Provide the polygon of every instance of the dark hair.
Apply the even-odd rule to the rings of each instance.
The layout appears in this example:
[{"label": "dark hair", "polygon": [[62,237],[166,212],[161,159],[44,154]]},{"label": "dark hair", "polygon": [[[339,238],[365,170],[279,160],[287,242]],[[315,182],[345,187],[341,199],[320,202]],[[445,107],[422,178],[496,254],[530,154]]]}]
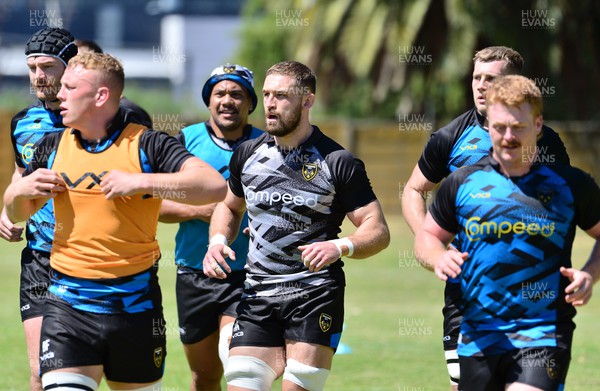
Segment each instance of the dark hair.
[{"label": "dark hair", "polygon": [[103,53],[103,51],[101,47],[95,42],[91,40],[77,39],[74,41],[78,48],[85,47],[89,49],[89,51],[97,53]]},{"label": "dark hair", "polygon": [[316,76],[310,68],[300,62],[294,61],[283,61],[272,66],[266,71],[266,76],[273,74],[278,74],[294,78],[298,87],[302,89],[307,88],[313,95],[316,91]]},{"label": "dark hair", "polygon": [[511,48],[503,46],[491,46],[476,52],[473,60],[474,64],[477,61],[481,62],[504,61],[506,62],[506,74],[520,74],[522,70],[524,61],[522,57],[518,52]]}]

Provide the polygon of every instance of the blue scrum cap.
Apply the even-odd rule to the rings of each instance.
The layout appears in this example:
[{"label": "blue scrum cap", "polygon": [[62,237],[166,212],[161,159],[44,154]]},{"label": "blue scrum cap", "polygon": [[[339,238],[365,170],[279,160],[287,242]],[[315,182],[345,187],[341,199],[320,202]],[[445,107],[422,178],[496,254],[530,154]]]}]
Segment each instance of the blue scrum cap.
[{"label": "blue scrum cap", "polygon": [[253,72],[242,66],[235,64],[227,64],[218,67],[213,70],[210,77],[203,86],[202,93],[202,97],[205,104],[209,107],[210,101],[210,97],[213,87],[219,82],[225,80],[230,80],[239,84],[249,92],[252,102],[252,108],[250,111],[251,114],[257,106],[257,96],[254,89],[254,79]]}]

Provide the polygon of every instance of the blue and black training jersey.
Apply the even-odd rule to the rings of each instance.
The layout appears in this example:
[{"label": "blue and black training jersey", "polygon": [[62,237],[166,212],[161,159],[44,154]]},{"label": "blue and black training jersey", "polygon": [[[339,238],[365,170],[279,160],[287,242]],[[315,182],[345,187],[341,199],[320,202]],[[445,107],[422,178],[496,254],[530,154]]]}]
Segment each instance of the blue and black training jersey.
[{"label": "blue and black training jersey", "polygon": [[[54,111],[47,109],[42,102],[38,100],[37,104],[29,106],[15,115],[11,122],[11,137],[15,155],[15,161],[18,167],[27,168],[31,161],[36,143],[47,134],[60,131],[65,128],[58,110]],[[39,211],[29,218],[26,224],[27,247],[39,251],[50,252],[52,244],[54,228],[54,221],[52,200],[49,200]]]},{"label": "blue and black training jersey", "polygon": [[544,346],[569,347],[574,324],[575,307],[565,301],[565,289],[570,281],[559,272],[560,266],[571,267],[571,251],[577,225],[584,230],[590,229],[600,221],[600,189],[590,176],[579,169],[566,165],[534,165],[526,176],[508,177],[502,174],[497,162],[490,156],[476,164],[456,171],[444,181],[430,209],[431,216],[444,229],[457,235],[463,250],[469,254],[460,274],[464,316],[461,326],[461,339],[458,349],[459,354],[465,356],[500,354],[515,349]]},{"label": "blue and black training jersey", "polygon": [[[430,182],[439,183],[452,172],[464,166],[472,165],[487,157],[492,146],[491,139],[488,130],[483,127],[486,119],[473,108],[453,120],[447,125],[432,134],[418,162],[418,166],[423,174]],[[542,136],[538,141],[541,162],[570,164],[566,149],[558,134],[552,129],[544,125],[542,129]],[[453,244],[456,248],[460,248],[460,242],[456,238]],[[455,283],[459,280],[449,278],[447,283]]]},{"label": "blue and black training jersey", "polygon": [[[452,172],[462,167],[474,164],[487,156],[492,146],[488,130],[483,127],[486,119],[473,108],[453,120],[447,125],[432,134],[418,162],[418,166],[423,174],[430,182],[439,183]],[[546,157],[540,159],[546,163],[562,163],[569,164],[569,157],[562,141],[557,133],[552,129],[544,125],[542,129],[542,136],[538,142],[538,147],[541,154]]]},{"label": "blue and black training jersey", "polygon": [[[219,172],[227,180],[230,174],[229,169],[229,163],[236,147],[245,141],[256,138],[263,134],[263,130],[247,125],[241,138],[231,142],[217,138],[214,134],[207,121],[184,128],[176,137],[192,154],[200,158]],[[189,269],[196,270],[203,270],[202,262],[209,242],[209,224],[199,219],[186,221],[181,222],[176,237],[176,246],[175,251],[177,264],[180,268],[178,272],[182,273]],[[249,237],[241,231],[248,226],[247,214],[245,214],[236,240],[229,246],[235,251],[236,261],[226,259],[232,270],[244,270],[245,263],[248,250]]]}]

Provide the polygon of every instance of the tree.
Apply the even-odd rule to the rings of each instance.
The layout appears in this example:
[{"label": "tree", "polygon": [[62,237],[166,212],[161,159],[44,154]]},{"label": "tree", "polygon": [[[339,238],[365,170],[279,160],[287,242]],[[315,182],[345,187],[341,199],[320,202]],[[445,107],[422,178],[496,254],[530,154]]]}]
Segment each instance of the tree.
[{"label": "tree", "polygon": [[319,77],[319,99],[326,113],[346,116],[391,118],[403,113],[420,113],[443,120],[451,118],[471,105],[470,80],[473,53],[480,48],[493,45],[510,46],[522,53],[525,59],[525,74],[535,80],[545,96],[546,114],[553,119],[584,119],[599,118],[596,109],[600,88],[600,44],[600,5],[593,0],[582,0],[577,2],[530,0],[516,2],[465,0],[290,0],[275,2],[249,0],[245,12],[246,23],[243,33],[242,57],[247,64],[261,70],[282,59],[296,59],[309,65]]}]

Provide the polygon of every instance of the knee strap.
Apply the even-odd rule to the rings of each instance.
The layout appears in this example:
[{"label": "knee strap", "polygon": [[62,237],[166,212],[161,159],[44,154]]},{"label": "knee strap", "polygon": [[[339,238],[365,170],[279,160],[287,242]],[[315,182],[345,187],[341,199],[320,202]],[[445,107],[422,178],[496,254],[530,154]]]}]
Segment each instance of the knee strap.
[{"label": "knee strap", "polygon": [[219,356],[222,363],[223,369],[226,371],[229,352],[229,347],[230,339],[232,335],[233,326],[233,322],[225,325],[221,330],[219,335],[218,350]]},{"label": "knee strap", "polygon": [[327,369],[309,366],[293,359],[288,359],[284,372],[283,379],[294,383],[309,391],[318,391],[323,390],[326,381],[330,371]]},{"label": "knee strap", "polygon": [[82,374],[59,371],[52,371],[42,375],[42,385],[44,390],[59,391],[96,391],[99,385],[91,378]]},{"label": "knee strap", "polygon": [[275,371],[265,362],[257,358],[250,356],[235,355],[228,358],[227,368],[224,375],[228,385],[244,388],[257,391],[266,391],[270,390],[273,382],[277,377]]},{"label": "knee strap", "polygon": [[445,356],[447,364],[447,368],[450,378],[451,385],[458,385],[460,378],[460,370],[459,359],[457,354],[457,350],[449,350],[445,352]]}]

